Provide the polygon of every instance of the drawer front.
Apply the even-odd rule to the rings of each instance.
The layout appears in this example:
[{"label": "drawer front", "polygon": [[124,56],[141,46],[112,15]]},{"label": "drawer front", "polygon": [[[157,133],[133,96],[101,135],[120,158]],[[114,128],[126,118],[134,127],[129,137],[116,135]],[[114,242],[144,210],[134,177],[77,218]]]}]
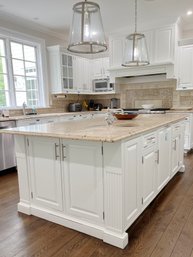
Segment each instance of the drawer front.
[{"label": "drawer front", "polygon": [[152,134],[145,135],[143,138],[143,149],[145,149],[149,148],[153,146],[157,143],[157,138],[156,133],[150,133]]}]

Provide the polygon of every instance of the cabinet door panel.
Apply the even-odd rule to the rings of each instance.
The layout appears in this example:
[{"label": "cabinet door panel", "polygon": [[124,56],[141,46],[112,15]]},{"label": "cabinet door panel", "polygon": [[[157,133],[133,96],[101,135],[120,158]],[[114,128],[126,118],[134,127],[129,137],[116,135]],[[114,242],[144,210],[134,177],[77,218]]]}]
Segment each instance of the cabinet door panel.
[{"label": "cabinet door panel", "polygon": [[56,155],[59,155],[59,139],[56,139],[29,137],[29,152],[30,172],[32,181],[33,203],[42,206],[44,206],[59,210],[63,210],[62,203],[62,189],[61,180],[62,182],[60,162],[59,158],[56,158]]},{"label": "cabinet door panel", "polygon": [[172,27],[167,27],[169,28],[162,28],[155,31],[155,63],[169,62],[173,61],[174,58],[173,53],[174,55],[173,48],[174,48],[173,31]]},{"label": "cabinet door panel", "polygon": [[145,208],[153,199],[155,195],[155,188],[156,184],[155,182],[156,164],[156,158],[155,153],[156,155],[154,148],[152,148],[143,155],[143,176],[142,181],[143,185],[142,187],[143,191],[142,195],[143,199],[143,208]]},{"label": "cabinet door panel", "polygon": [[103,194],[102,171],[102,161],[101,148],[99,144],[95,144],[83,143],[66,143],[64,140],[66,156],[63,163],[64,164],[65,180],[65,188],[66,196],[67,212],[73,216],[77,216],[81,218],[91,220],[97,223],[102,221],[103,205]]},{"label": "cabinet door panel", "polygon": [[173,137],[172,144],[172,163],[171,174],[172,176],[175,175],[178,170],[179,166],[179,162],[180,154],[179,156],[180,152],[179,154],[180,141],[180,137],[178,134],[174,139]]},{"label": "cabinet door panel", "polygon": [[178,88],[186,89],[187,88],[193,88],[193,71],[192,73],[193,67],[193,46],[181,46],[179,50],[178,70]]},{"label": "cabinet door panel", "polygon": [[125,183],[125,217],[127,224],[125,225],[129,226],[137,216],[139,214],[140,210],[140,184],[141,178],[139,173],[141,169],[141,152],[140,154],[141,148],[140,141],[139,139],[135,139],[130,141],[125,144],[124,151],[124,159],[125,179],[124,177]]},{"label": "cabinet door panel", "polygon": [[159,130],[158,137],[159,152],[158,165],[158,176],[157,180],[158,184],[158,191],[159,191],[166,185],[170,178],[170,162],[171,144],[171,128],[167,128],[160,131]]}]

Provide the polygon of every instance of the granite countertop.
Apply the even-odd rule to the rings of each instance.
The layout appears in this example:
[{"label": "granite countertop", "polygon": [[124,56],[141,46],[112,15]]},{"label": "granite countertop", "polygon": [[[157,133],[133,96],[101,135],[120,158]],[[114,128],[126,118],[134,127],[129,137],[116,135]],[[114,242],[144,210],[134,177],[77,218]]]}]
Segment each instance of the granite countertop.
[{"label": "granite countertop", "polygon": [[106,110],[102,111],[103,112],[99,111],[88,111],[74,112],[70,112],[54,113],[39,114],[29,115],[12,116],[8,117],[0,117],[0,121],[9,121],[14,120],[14,121],[27,119],[38,118],[55,117],[66,116],[79,115],[94,114],[98,114],[108,111]]},{"label": "granite countertop", "polygon": [[184,114],[174,114],[171,113],[167,114],[142,114],[138,115],[135,119],[131,120],[117,120],[110,126],[108,126],[104,118],[105,117],[97,117],[86,120],[83,120],[60,122],[49,124],[45,124],[35,125],[13,128],[6,130],[0,130],[3,132],[20,135],[39,136],[51,137],[68,139],[81,140],[101,141],[106,142],[113,142],[138,135],[147,132],[165,125],[171,124],[181,120],[185,119],[186,115]]}]

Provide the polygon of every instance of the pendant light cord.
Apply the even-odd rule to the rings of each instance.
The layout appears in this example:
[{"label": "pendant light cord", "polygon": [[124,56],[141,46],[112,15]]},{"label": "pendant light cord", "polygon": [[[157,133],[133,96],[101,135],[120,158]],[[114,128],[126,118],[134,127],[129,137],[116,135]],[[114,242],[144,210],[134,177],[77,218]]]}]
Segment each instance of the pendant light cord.
[{"label": "pendant light cord", "polygon": [[137,31],[137,0],[135,0],[135,34]]}]

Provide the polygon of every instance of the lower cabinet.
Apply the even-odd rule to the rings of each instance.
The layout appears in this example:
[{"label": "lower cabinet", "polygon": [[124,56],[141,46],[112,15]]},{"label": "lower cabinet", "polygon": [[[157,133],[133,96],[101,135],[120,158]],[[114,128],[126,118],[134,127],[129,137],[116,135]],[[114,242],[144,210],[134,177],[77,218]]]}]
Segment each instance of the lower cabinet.
[{"label": "lower cabinet", "polygon": [[172,126],[172,138],[171,155],[171,176],[174,176],[179,169],[180,165],[181,167],[183,163],[183,157],[184,139],[184,123],[178,123]]},{"label": "lower cabinet", "polygon": [[103,223],[103,176],[101,146],[101,144],[96,143],[92,142],[70,141],[62,140],[62,164],[64,175],[65,202],[66,206],[66,212],[72,216],[82,218],[80,219],[90,220],[94,223]]},{"label": "lower cabinet", "polygon": [[152,133],[145,135],[142,140],[143,141],[142,156],[142,205],[142,209],[146,208],[148,204],[152,201],[155,196],[156,192],[156,184],[157,164],[156,160],[157,156],[157,140],[156,133]]},{"label": "lower cabinet", "polygon": [[157,153],[157,161],[158,165],[157,170],[157,190],[160,191],[167,183],[170,179],[171,155],[171,128],[169,127],[165,127],[167,128],[162,128],[162,129],[158,131],[158,141],[159,149]]},{"label": "lower cabinet", "polygon": [[29,169],[31,181],[31,193],[32,203],[39,206],[46,207],[53,209],[59,210],[63,210],[62,184],[62,175],[60,161],[60,152],[59,139],[46,138],[42,137],[30,137],[27,139],[28,145],[29,165]]}]

